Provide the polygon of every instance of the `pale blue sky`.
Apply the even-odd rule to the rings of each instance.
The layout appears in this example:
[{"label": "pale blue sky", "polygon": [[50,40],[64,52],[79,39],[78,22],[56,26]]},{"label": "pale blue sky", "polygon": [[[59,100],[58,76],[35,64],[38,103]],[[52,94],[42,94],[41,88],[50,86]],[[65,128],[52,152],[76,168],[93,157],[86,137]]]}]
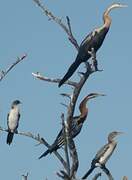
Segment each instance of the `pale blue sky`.
[{"label": "pale blue sky", "polygon": [[[1,70],[5,68],[15,60],[17,56],[27,53],[28,55],[27,59],[10,72],[6,78],[1,83],[0,92],[0,125],[6,128],[6,119],[11,103],[14,99],[20,99],[23,103],[21,107],[21,115],[19,131],[30,131],[36,134],[38,133],[52,143],[61,126],[60,114],[67,111],[60,103],[62,102],[66,103],[66,100],[62,98],[59,94],[63,92],[71,92],[71,89],[65,86],[58,88],[56,84],[52,84],[34,79],[31,73],[38,71],[50,77],[61,78],[67,70],[69,66],[75,59],[77,52],[67,39],[66,35],[58,25],[51,21],[48,21],[39,8],[34,4],[32,0],[22,0],[6,1],[1,1],[0,12],[0,20],[1,24],[0,31],[0,47],[1,51],[0,56],[1,61],[0,66]],[[115,153],[107,164],[107,166],[111,171],[115,179],[119,180],[123,175],[127,175],[132,180],[131,167],[131,157],[132,147],[131,143],[132,131],[132,117],[131,113],[132,101],[131,69],[132,65],[131,54],[131,39],[132,26],[131,22],[132,12],[132,2],[129,0],[120,2],[128,4],[128,8],[114,10],[111,14],[113,20],[111,28],[105,41],[97,56],[99,67],[104,69],[104,72],[92,74],[82,90],[78,103],[87,94],[91,92],[99,92],[107,94],[107,96],[98,98],[89,102],[89,115],[82,132],[75,140],[78,150],[80,162],[78,173],[78,177],[82,176],[90,166],[90,163],[96,152],[101,146],[105,144],[108,133],[114,130],[124,131],[126,133],[118,138],[119,143]],[[0,150],[1,168],[0,178],[6,180],[10,179],[15,180],[21,179],[21,174],[28,172],[30,173],[29,180],[41,180],[46,178],[51,179],[58,179],[55,173],[62,168],[54,155],[50,155],[40,160],[36,159],[47,149],[43,145],[35,147],[36,142],[28,138],[16,135],[13,144],[9,147],[6,143],[6,133],[1,133],[0,140],[1,146]],[[44,3],[54,14],[60,17],[64,20],[67,15],[70,17],[74,34],[79,43],[80,43],[87,33],[102,24],[102,14],[104,10],[112,1],[90,0],[92,1],[82,0],[69,0],[65,1],[59,0],[56,1],[48,0]],[[78,113],[78,106],[76,109],[76,116]],[[77,77],[77,72],[72,78]],[[83,70],[83,65],[79,68]],[[102,179],[106,180],[106,175]]]}]

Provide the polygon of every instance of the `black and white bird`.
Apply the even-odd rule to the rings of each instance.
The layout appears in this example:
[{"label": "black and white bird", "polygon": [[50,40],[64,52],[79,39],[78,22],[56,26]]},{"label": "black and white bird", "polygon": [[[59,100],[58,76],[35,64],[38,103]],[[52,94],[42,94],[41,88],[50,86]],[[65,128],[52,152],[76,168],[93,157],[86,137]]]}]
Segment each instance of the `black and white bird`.
[{"label": "black and white bird", "polygon": [[117,143],[114,139],[116,136],[121,134],[124,132],[120,132],[115,131],[111,132],[108,136],[108,143],[101,148],[97,153],[94,159],[92,160],[91,167],[82,178],[82,179],[86,179],[92,172],[95,168],[99,167],[105,171],[107,175],[108,173],[109,175],[109,170],[107,169],[105,165],[106,163],[109,159],[113,153],[117,145]]},{"label": "black and white bird", "polygon": [[8,112],[7,121],[8,131],[7,140],[7,144],[9,144],[9,146],[12,142],[14,134],[15,132],[16,134],[19,123],[20,115],[20,111],[19,104],[20,104],[22,103],[18,100],[16,100],[12,102],[11,108],[9,114]]}]

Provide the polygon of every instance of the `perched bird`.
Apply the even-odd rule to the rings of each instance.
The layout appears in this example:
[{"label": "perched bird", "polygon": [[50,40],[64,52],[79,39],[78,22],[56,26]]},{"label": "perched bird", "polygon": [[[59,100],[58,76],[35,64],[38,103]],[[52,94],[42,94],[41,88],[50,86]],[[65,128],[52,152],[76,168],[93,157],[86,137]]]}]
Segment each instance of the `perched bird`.
[{"label": "perched bird", "polygon": [[94,159],[92,160],[91,167],[88,171],[82,178],[82,179],[86,179],[92,172],[95,168],[99,167],[105,170],[106,173],[109,174],[109,170],[105,167],[106,162],[107,162],[113,153],[117,145],[117,143],[114,139],[116,136],[122,134],[122,132],[112,131],[114,132],[111,132],[108,136],[108,143],[101,148],[97,153]]},{"label": "perched bird", "polygon": [[59,83],[59,87],[67,81],[73,74],[82,62],[86,62],[91,56],[91,52],[93,47],[95,54],[97,51],[101,46],[104,40],[107,33],[108,32],[112,21],[109,15],[109,14],[112,9],[126,7],[126,5],[118,4],[120,3],[116,3],[114,4],[113,4],[107,8],[103,15],[103,19],[104,23],[101,27],[95,29],[89,34],[86,37],[82,42],[79,48],[77,56],[75,60],[71,66],[69,68],[67,72],[64,76]]},{"label": "perched bird", "polygon": [[10,144],[12,143],[13,137],[15,132],[17,132],[18,124],[19,126],[20,113],[19,104],[20,104],[22,103],[18,100],[14,100],[16,101],[12,101],[14,102],[12,103],[10,112],[8,114],[7,119],[8,131],[7,140],[7,144],[11,145]]},{"label": "perched bird", "polygon": [[[92,93],[88,95],[81,101],[81,102],[79,106],[80,114],[81,115],[73,117],[72,123],[71,134],[72,138],[75,138],[80,132],[82,128],[83,124],[87,117],[88,113],[88,108],[86,106],[87,101],[93,98],[100,96],[104,96],[104,94]],[[49,149],[42,154],[39,158],[40,159],[50,153],[52,153],[52,152],[57,150],[63,146],[65,141],[64,138],[64,128],[62,128],[55,140],[54,142]]]}]

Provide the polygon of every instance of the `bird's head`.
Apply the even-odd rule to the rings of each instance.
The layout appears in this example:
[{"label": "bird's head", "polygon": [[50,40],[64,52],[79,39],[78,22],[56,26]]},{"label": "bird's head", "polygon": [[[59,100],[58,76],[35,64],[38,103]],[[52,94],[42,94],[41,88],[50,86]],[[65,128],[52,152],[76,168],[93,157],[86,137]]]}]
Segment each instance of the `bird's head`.
[{"label": "bird's head", "polygon": [[79,108],[81,115],[82,116],[86,116],[88,112],[88,108],[86,106],[87,101],[94,98],[101,96],[105,96],[105,94],[95,93],[91,93],[87,95],[81,102]]},{"label": "bird's head", "polygon": [[97,93],[91,93],[85,97],[85,101],[89,101],[87,100],[91,99],[101,96],[105,96],[105,94]]},{"label": "bird's head", "polygon": [[118,3],[114,3],[108,7],[105,12],[106,15],[107,13],[107,16],[110,12],[112,10],[118,8],[120,8],[129,7],[125,4]]},{"label": "bird's head", "polygon": [[123,132],[114,131],[112,132],[108,135],[108,140],[111,141],[116,137],[119,135],[123,134]]},{"label": "bird's head", "polygon": [[13,101],[12,105],[15,106],[13,105],[17,105],[21,104],[21,101],[17,100],[16,100],[14,101]]}]

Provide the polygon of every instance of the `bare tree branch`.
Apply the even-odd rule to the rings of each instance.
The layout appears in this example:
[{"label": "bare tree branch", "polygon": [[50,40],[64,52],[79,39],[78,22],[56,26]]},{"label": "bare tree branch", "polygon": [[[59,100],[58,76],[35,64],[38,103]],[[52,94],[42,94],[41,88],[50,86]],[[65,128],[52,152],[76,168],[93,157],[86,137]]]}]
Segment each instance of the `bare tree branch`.
[{"label": "bare tree branch", "polygon": [[65,31],[68,36],[68,38],[70,41],[78,51],[79,47],[79,46],[76,40],[73,35],[72,31],[71,30],[70,20],[68,16],[67,17],[68,28],[62,21],[63,20],[53,15],[53,13],[48,10],[42,3],[40,0],[33,0],[41,9],[46,16],[51,20],[52,20],[56,23]]},{"label": "bare tree branch", "polygon": [[2,80],[9,72],[9,71],[13,70],[11,69],[13,68],[19,63],[24,60],[27,56],[25,53],[24,55],[19,58],[19,56],[17,59],[13,64],[8,67],[5,71],[3,69],[0,73],[0,81],[2,81]]},{"label": "bare tree branch", "polygon": [[[58,84],[59,83],[61,79],[48,78],[48,77],[43,76],[38,72],[36,73],[32,73],[33,76],[38,79],[49,82],[53,83],[57,83]],[[73,86],[76,86],[77,84],[77,83],[72,81],[69,81],[65,82],[65,84]]]},{"label": "bare tree branch", "polygon": [[[50,146],[47,141],[43,138],[41,138],[39,134],[35,135],[34,135],[30,132],[22,132],[18,131],[14,133],[16,134],[28,137],[33,139],[37,141],[38,142],[40,143],[38,144],[43,144],[48,148],[50,148]],[[67,164],[61,155],[56,151],[53,152],[55,155],[59,160],[65,169],[67,169]],[[0,126],[0,131],[8,132],[8,130],[1,127]]]}]

